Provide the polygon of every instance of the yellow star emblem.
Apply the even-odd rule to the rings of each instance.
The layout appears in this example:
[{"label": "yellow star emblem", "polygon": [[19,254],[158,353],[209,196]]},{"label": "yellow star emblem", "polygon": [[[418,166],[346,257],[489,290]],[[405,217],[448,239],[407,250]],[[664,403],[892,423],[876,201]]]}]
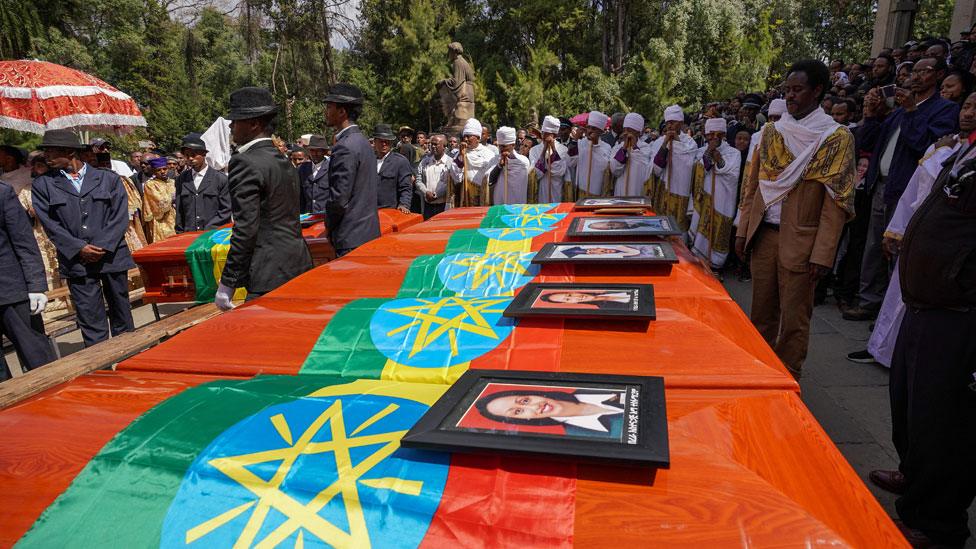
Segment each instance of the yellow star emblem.
[{"label": "yellow star emblem", "polygon": [[463,268],[458,273],[451,277],[452,280],[470,276],[470,282],[467,288],[474,289],[480,288],[493,277],[498,286],[505,286],[505,274],[511,274],[515,277],[529,275],[529,262],[533,255],[514,252],[499,252],[488,254],[473,254],[451,262],[451,265],[456,265]]},{"label": "yellow star emblem", "polygon": [[[361,478],[378,464],[397,450],[405,430],[370,435],[356,436],[360,432],[396,411],[399,407],[392,403],[370,417],[347,436],[343,416],[341,400],[335,400],[295,441],[285,417],[281,413],[270,418],[273,427],[286,445],[282,448],[214,459],[207,463],[251,492],[256,498],[206,521],[186,532],[186,543],[190,544],[250,510],[251,514],[233,547],[276,547],[298,531],[295,547],[303,547],[306,532],[335,547],[370,547],[369,533],[360,501],[357,483],[376,489],[385,489],[411,495],[420,495],[423,482],[389,477],[366,479]],[[280,489],[299,457],[333,452],[339,478],[317,494],[306,504],[302,504]],[[348,533],[318,514],[337,495],[341,497],[349,527]],[[286,515],[288,519],[261,539],[256,539],[271,509]],[[248,466],[280,462],[270,480],[266,481],[249,470]],[[353,465],[350,448],[383,444],[357,464]],[[332,439],[325,442],[312,442],[315,436],[327,425]]]},{"label": "yellow star emblem", "polygon": [[508,227],[504,228],[499,228],[497,236],[493,236],[493,238],[502,238],[511,235],[521,236],[523,238],[530,238],[534,237],[540,233],[540,228],[534,227]]},{"label": "yellow star emblem", "polygon": [[542,212],[544,213],[525,213],[515,216],[515,221],[518,227],[538,226],[548,224],[545,222],[555,222],[560,220],[561,216]]},{"label": "yellow star emblem", "polygon": [[460,332],[473,333],[487,338],[500,339],[488,319],[484,318],[484,313],[500,313],[505,310],[496,306],[509,302],[511,298],[479,298],[445,297],[434,300],[416,299],[421,304],[388,309],[390,313],[407,317],[411,321],[388,332],[388,337],[418,326],[408,357],[412,357],[442,337],[448,337],[451,349],[451,358],[458,354],[457,338]]}]

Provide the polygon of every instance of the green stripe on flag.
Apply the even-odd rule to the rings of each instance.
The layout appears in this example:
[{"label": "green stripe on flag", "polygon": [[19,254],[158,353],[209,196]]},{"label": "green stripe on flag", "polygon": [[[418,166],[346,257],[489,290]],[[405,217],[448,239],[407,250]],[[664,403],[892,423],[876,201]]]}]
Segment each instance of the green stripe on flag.
[{"label": "green stripe on flag", "polygon": [[447,289],[438,274],[438,268],[441,262],[447,254],[419,256],[413,260],[405,276],[397,297],[448,296],[456,295],[453,291]]},{"label": "green stripe on flag", "polygon": [[186,261],[191,271],[195,287],[195,300],[199,303],[210,302],[214,301],[218,281],[214,278],[214,263],[211,251],[213,245],[211,238],[216,230],[217,229],[206,231],[197,237],[187,248],[185,252]]},{"label": "green stripe on flag", "polygon": [[299,374],[328,374],[356,378],[379,379],[387,359],[378,350],[370,338],[370,321],[376,309],[389,300],[378,298],[365,298],[350,302],[334,315],[311,350],[300,370]]},{"label": "green stripe on flag", "polygon": [[473,252],[474,253],[486,251],[490,239],[476,229],[462,229],[456,231],[451,235],[445,248],[445,253]]},{"label": "green stripe on flag", "polygon": [[159,547],[164,519],[189,467],[200,452],[229,427],[269,406],[308,395],[324,386],[348,382],[340,378],[288,376],[272,376],[240,381],[216,381],[186,390],[158,404],[121,431],[89,462],[64,493],[49,506],[16,546],[21,548],[82,547]]}]

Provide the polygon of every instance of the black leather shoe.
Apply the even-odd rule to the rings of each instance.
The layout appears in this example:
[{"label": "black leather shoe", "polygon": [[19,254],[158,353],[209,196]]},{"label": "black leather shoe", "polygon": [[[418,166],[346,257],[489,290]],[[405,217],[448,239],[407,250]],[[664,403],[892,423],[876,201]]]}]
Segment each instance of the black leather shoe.
[{"label": "black leather shoe", "polygon": [[921,530],[911,528],[899,519],[895,519],[894,522],[908,543],[915,549],[962,549],[965,543],[951,544],[945,544],[932,539]]},{"label": "black leather shoe", "polygon": [[845,310],[842,315],[843,319],[851,321],[863,321],[874,320],[878,315],[878,311],[867,309],[859,306]]},{"label": "black leather shoe", "polygon": [[904,493],[907,487],[907,481],[901,472],[896,470],[874,470],[869,473],[869,480],[875,485],[887,491],[900,495]]}]

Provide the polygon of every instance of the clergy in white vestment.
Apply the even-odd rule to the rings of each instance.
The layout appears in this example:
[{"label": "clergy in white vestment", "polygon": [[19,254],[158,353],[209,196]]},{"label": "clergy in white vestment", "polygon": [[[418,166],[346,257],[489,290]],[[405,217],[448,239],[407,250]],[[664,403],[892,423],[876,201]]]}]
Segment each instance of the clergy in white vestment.
[{"label": "clergy in white vestment", "polygon": [[514,128],[504,126],[497,129],[495,143],[499,149],[498,164],[489,177],[492,196],[491,204],[526,204],[529,178],[529,159],[516,152],[516,137],[517,133]]},{"label": "clergy in white vestment", "polygon": [[488,181],[488,176],[497,163],[498,158],[495,147],[489,147],[481,143],[482,127],[477,119],[472,118],[467,121],[462,132],[462,140],[459,146],[459,153],[455,159],[456,174],[455,181],[462,181],[455,202],[461,206],[478,206],[487,205],[488,194],[485,188]]},{"label": "clergy in white vestment", "polygon": [[[575,168],[576,175],[574,185],[575,200],[599,196],[609,196],[612,192],[609,164],[612,147],[601,138],[606,129],[609,118],[606,114],[598,111],[591,111],[588,116],[584,137],[569,147],[569,160],[570,166]],[[570,200],[570,196],[565,199]]]},{"label": "clergy in white vestment", "polygon": [[686,230],[689,225],[688,212],[690,208],[689,199],[691,192],[694,165],[698,154],[698,144],[684,130],[685,120],[682,108],[677,105],[671,105],[664,110],[665,125],[663,134],[651,144],[652,176],[650,195],[655,212],[661,215],[671,215],[681,229]]},{"label": "clergy in white vestment", "polygon": [[553,116],[545,116],[541,128],[542,142],[531,149],[529,153],[528,159],[533,171],[530,177],[532,182],[533,191],[529,200],[541,203],[559,202],[563,201],[563,187],[567,176],[568,160],[568,148],[557,141],[560,125],[559,119]]},{"label": "clergy in white vestment", "polygon": [[727,125],[723,118],[710,118],[705,124],[706,145],[698,150],[693,188],[693,212],[689,232],[693,253],[708,260],[713,269],[723,268],[732,243],[733,220],[736,214],[738,185],[741,162],[741,153],[725,141]]},{"label": "clergy in white vestment", "polygon": [[644,117],[637,113],[628,113],[624,120],[623,139],[612,148],[609,165],[611,173],[614,179],[614,196],[646,196],[648,191],[647,185],[650,175],[651,153],[651,145],[638,139],[643,131]]},{"label": "clergy in white vestment", "polygon": [[[884,233],[884,237],[888,247],[897,246],[904,235],[912,216],[929,195],[934,184],[943,168],[943,163],[963,147],[957,138],[952,140],[941,140],[928,148],[897,204],[895,212]],[[886,367],[891,367],[893,352],[906,307],[902,298],[898,264],[895,261],[895,267],[891,277],[873,330],[866,349],[876,361]],[[954,163],[958,165],[963,159],[976,157],[976,148],[970,147],[963,157]],[[962,139],[967,139],[969,134],[974,128],[963,127]],[[960,126],[966,123],[960,119]],[[976,96],[972,96],[975,102]]]}]

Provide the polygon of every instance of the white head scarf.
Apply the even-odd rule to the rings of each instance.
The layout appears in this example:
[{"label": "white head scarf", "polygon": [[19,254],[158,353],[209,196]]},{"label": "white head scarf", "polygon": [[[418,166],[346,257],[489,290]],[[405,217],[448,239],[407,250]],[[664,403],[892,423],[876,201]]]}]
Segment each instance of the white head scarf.
[{"label": "white head scarf", "polygon": [[770,104],[768,111],[768,115],[773,116],[782,116],[786,111],[786,103],[784,99],[774,99]]},{"label": "white head scarf", "polygon": [[560,123],[559,119],[553,116],[546,115],[544,118],[541,131],[544,133],[558,133],[560,128]]},{"label": "white head scarf", "polygon": [[623,126],[626,128],[632,129],[638,132],[643,131],[644,125],[644,120],[643,116],[637,113],[628,113],[625,117]]},{"label": "white head scarf", "polygon": [[510,145],[515,144],[517,132],[513,127],[503,126],[497,129],[496,134],[496,139],[495,143],[500,146],[503,145]]},{"label": "white head scarf", "polygon": [[607,115],[599,111],[591,111],[588,116],[587,122],[587,126],[605,130],[609,119]]},{"label": "white head scarf", "polygon": [[681,107],[677,105],[671,105],[664,110],[664,118],[665,122],[676,121],[684,122],[684,115],[683,111]]},{"label": "white head scarf", "polygon": [[464,136],[474,135],[480,137],[482,134],[482,125],[477,119],[471,118],[465,124],[462,134]]},{"label": "white head scarf", "polygon": [[706,134],[714,132],[720,132],[724,133],[727,132],[727,124],[724,118],[710,118],[705,120],[704,131]]}]

